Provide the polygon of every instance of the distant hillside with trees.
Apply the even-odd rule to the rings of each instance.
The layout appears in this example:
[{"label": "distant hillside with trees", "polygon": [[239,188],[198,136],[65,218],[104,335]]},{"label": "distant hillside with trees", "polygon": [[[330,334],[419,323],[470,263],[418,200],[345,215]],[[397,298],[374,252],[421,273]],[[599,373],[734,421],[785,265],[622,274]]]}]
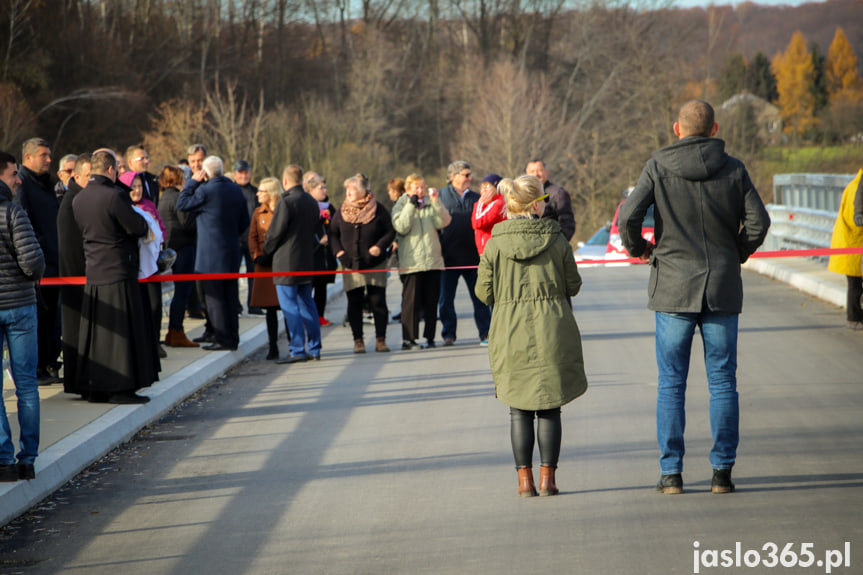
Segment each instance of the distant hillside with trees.
[{"label": "distant hillside with trees", "polygon": [[[634,182],[651,151],[672,141],[670,127],[682,101],[703,96],[718,105],[741,89],[775,103],[788,118],[790,106],[776,61],[799,31],[814,69],[806,78],[814,101],[810,124],[788,123],[799,143],[841,142],[855,133],[839,130],[861,107],[854,97],[835,96],[829,74],[829,50],[840,26],[846,38],[844,62],[863,54],[861,0],[836,0],[793,7],[768,7],[749,4],[691,9],[651,9],[643,2],[586,2],[569,11],[559,0],[533,0],[529,3],[500,0],[365,0],[351,4],[336,0],[3,0],[0,4],[0,147],[18,154],[22,140],[37,135],[51,141],[55,157],[107,145],[120,150],[143,140],[156,166],[179,160],[188,144],[202,142],[230,163],[241,157],[253,163],[255,179],[279,173],[288,161],[327,175],[334,200],[340,201],[342,179],[358,171],[367,173],[381,198],[388,179],[419,170],[434,184],[442,184],[445,165],[457,157],[471,161],[478,176],[490,171],[516,176],[529,158],[544,157],[553,180],[570,190],[583,239],[611,214],[622,190]],[[756,183],[765,192],[773,174],[759,172],[760,151],[745,125],[725,132],[730,150],[751,164]],[[753,117],[741,112],[739,123]],[[836,116],[840,99],[846,108]]]}]

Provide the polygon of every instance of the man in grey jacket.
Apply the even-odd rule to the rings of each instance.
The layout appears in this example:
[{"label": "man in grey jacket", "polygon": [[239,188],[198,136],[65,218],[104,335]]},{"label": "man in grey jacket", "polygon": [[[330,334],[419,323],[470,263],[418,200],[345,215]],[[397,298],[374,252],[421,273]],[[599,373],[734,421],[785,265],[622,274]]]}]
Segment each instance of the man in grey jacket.
[{"label": "man in grey jacket", "polygon": [[[703,341],[710,400],[711,426],[714,444],[709,456],[713,468],[712,493],[726,493],[735,490],[730,478],[739,439],[739,408],[736,381],[738,318],[742,308],[743,293],[740,266],[761,245],[769,227],[769,217],[743,163],[725,153],[723,141],[714,137],[718,130],[712,106],[703,100],[692,100],[682,107],[673,128],[679,142],[655,152],[646,165],[634,190],[619,211],[619,223],[622,242],[631,255],[650,262],[649,309],[656,311],[656,351],[658,370],[657,437],[659,441],[661,477],[656,490],[667,494],[682,493],[685,418],[684,401],[692,339],[697,325]],[[641,234],[642,222],[649,205],[655,205],[655,244],[646,242]]]},{"label": "man in grey jacket", "polygon": [[21,183],[15,158],[7,152],[0,152],[0,348],[4,341],[8,347],[10,366],[16,391],[20,434],[17,464],[8,420],[5,410],[0,411],[0,482],[11,482],[21,479],[33,479],[35,475],[34,462],[38,452],[40,428],[40,403],[36,373],[38,356],[37,315],[35,284],[45,272],[45,260],[26,211],[12,201],[13,195]]}]

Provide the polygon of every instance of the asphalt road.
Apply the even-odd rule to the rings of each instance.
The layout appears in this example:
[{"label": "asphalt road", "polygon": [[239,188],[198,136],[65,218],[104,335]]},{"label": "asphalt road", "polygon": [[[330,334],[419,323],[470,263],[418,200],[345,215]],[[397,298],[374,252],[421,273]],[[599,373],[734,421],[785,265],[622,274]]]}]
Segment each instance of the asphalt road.
[{"label": "asphalt road", "polygon": [[[659,472],[654,432],[655,378],[652,313],[646,310],[646,268],[583,269],[584,289],[573,301],[582,334],[591,389],[564,409],[564,441],[558,477],[560,497],[519,499],[509,442],[507,408],[494,399],[486,349],[478,346],[465,289],[459,290],[459,340],[453,348],[354,356],[348,328],[328,328],[322,361],[281,367],[254,357],[83,474],[30,513],[0,531],[0,573],[116,575],[261,574],[525,574],[863,573],[863,333],[844,329],[844,312],[756,274],[745,274],[746,300],[740,335],[741,444],[734,476],[739,491],[728,495],[710,494],[708,399],[699,343],[694,351],[690,379],[684,495],[666,496],[652,491]],[[401,329],[391,324],[387,340],[396,348]],[[340,317],[344,299],[330,305],[330,318]],[[390,304],[398,309],[398,286],[391,283]]]}]

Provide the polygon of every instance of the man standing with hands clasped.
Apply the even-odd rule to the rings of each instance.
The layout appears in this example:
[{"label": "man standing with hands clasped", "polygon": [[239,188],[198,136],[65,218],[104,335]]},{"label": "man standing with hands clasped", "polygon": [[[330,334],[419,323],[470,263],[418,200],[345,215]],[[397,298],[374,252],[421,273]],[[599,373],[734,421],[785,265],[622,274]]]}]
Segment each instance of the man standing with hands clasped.
[{"label": "man standing with hands clasped", "polygon": [[[692,340],[696,325],[701,332],[710,397],[710,415],[713,444],[709,457],[713,468],[712,493],[727,493],[735,490],[731,478],[739,437],[739,409],[736,377],[738,320],[742,307],[743,293],[740,266],[762,244],[770,224],[768,214],[742,162],[725,153],[723,141],[714,137],[718,130],[712,106],[703,100],[693,100],[684,104],[672,129],[680,141],[654,153],[619,213],[621,240],[630,254],[650,263],[649,309],[656,311],[656,354],[658,370],[657,434],[660,450],[661,477],[656,490],[670,495],[683,492],[682,478],[685,418],[684,403]],[[655,205],[656,244],[646,242],[640,232],[648,206]]]}]

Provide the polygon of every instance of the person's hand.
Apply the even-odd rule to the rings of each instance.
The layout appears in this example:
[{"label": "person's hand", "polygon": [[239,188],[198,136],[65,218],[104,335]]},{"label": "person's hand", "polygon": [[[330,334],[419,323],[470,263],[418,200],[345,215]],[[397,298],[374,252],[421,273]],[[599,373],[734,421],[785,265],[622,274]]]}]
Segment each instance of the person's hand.
[{"label": "person's hand", "polygon": [[340,250],[335,256],[338,260],[339,259],[343,256],[345,252],[344,250]]},{"label": "person's hand", "polygon": [[378,257],[381,253],[381,249],[378,246],[374,245],[369,248],[369,254],[374,257]]},{"label": "person's hand", "polygon": [[435,200],[439,199],[439,191],[435,188],[428,188],[427,192],[431,201],[435,201]]},{"label": "person's hand", "polygon": [[486,188],[481,192],[480,202],[484,205],[488,205],[491,203],[498,193],[497,188]]},{"label": "person's hand", "polygon": [[410,195],[409,196],[409,200],[415,207],[419,208],[419,199],[418,195],[414,194]]},{"label": "person's hand", "polygon": [[201,169],[192,176],[192,179],[197,180],[195,181],[202,182],[207,181],[207,174],[205,170]]},{"label": "person's hand", "polygon": [[320,240],[320,244],[324,246],[327,246],[328,244],[328,235],[325,234]]},{"label": "person's hand", "polygon": [[655,246],[652,242],[647,242],[645,246],[645,250],[638,258],[643,262],[648,262],[650,256]]}]

